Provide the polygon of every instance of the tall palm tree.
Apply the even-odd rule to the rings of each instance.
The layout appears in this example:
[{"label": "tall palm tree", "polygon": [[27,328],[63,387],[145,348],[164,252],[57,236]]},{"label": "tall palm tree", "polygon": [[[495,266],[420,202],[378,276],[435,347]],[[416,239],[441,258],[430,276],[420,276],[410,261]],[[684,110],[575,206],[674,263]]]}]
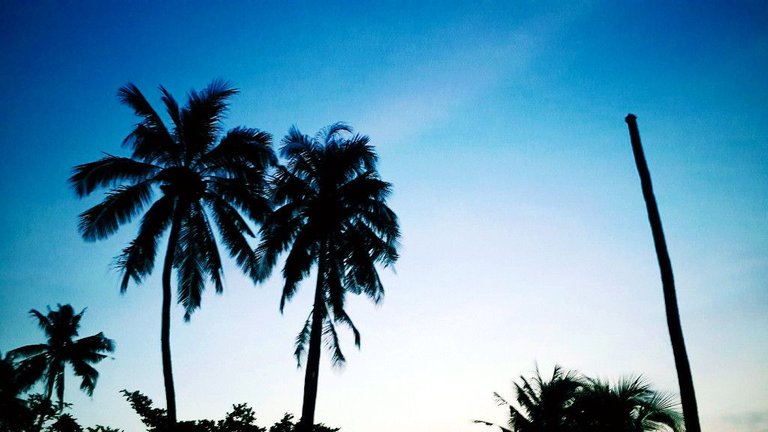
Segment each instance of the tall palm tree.
[{"label": "tall palm tree", "polygon": [[21,382],[31,382],[44,381],[46,399],[50,402],[55,388],[59,409],[63,408],[63,399],[65,384],[65,365],[71,365],[76,376],[81,378],[80,389],[90,396],[94,391],[99,374],[92,365],[98,363],[114,350],[114,341],[106,337],[101,333],[77,339],[80,322],[85,310],[75,314],[73,307],[68,304],[63,305],[59,304],[56,310],[49,309],[45,315],[34,309],[29,312],[37,321],[47,339],[46,343],[22,346],[9,352],[9,357],[18,363],[17,368]]},{"label": "tall palm tree", "polygon": [[[246,238],[255,236],[246,219],[260,222],[269,210],[269,201],[265,194],[265,172],[276,160],[268,133],[245,127],[232,128],[222,137],[222,119],[228,107],[228,99],[238,92],[223,81],[214,81],[200,92],[191,91],[184,108],[161,86],[162,99],[172,126],[168,127],[133,83],[120,88],[117,96],[142,119],[123,142],[133,151],[130,157],[108,155],[97,161],[76,166],[70,181],[79,197],[84,197],[100,187],[109,188],[103,201],[81,214],[79,228],[84,240],[91,241],[103,239],[115,233],[121,224],[128,223],[149,205],[141,220],[137,235],[115,261],[122,274],[120,289],[123,293],[131,280],[139,283],[153,270],[158,244],[165,232],[169,230],[162,275],[162,300],[161,345],[164,380],[169,423],[176,424],[176,410],[170,347],[171,272],[176,268],[177,300],[186,308],[185,321],[200,305],[207,278],[219,294],[223,290],[222,263],[210,221],[218,228],[220,239],[241,269],[252,278],[256,277],[256,256]],[[152,201],[159,188],[160,197]]]},{"label": "tall palm tree", "polygon": [[593,432],[611,432],[682,431],[682,417],[677,410],[678,405],[670,394],[655,392],[640,376],[621,379],[617,384],[612,386],[607,382],[596,379],[589,379],[576,398],[573,405],[577,427],[576,431]]},{"label": "tall palm tree", "polygon": [[[497,393],[493,393],[498,404],[506,406],[509,410],[508,428],[498,426],[503,432],[553,432],[570,431],[573,426],[572,406],[577,393],[584,385],[584,381],[576,372],[563,370],[560,366],[555,366],[552,376],[548,379],[543,378],[537,367],[536,374],[530,381],[524,377],[520,377],[520,383],[514,383],[516,405],[507,401]],[[480,420],[474,422],[491,426],[495,424]]]},{"label": "tall palm tree", "polygon": [[685,424],[687,432],[701,432],[693,379],[686,348],[678,306],[674,279],[671,261],[667,248],[660,216],[653,190],[650,173],[645,159],[635,115],[629,113],[625,118],[629,131],[633,153],[641,183],[641,187],[647,211],[661,276],[667,323],[677,373]]},{"label": "tall palm tree", "polygon": [[312,310],[296,340],[295,354],[299,364],[308,344],[302,415],[298,431],[308,432],[313,424],[317,391],[321,342],[324,338],[336,366],[346,361],[340,347],[335,324],[345,325],[353,332],[356,346],[360,346],[360,335],[344,308],[346,293],[364,294],[378,303],[385,293],[374,264],[391,265],[398,259],[397,247],[399,228],[396,215],[385,203],[392,186],[380,179],[376,168],[377,156],[366,135],[352,134],[352,128],[342,123],[336,123],[324,128],[313,137],[306,136],[293,126],[282,141],[281,154],[287,161],[287,167],[279,167],[272,183],[272,196],[276,209],[265,221],[261,228],[261,240],[256,250],[260,260],[260,279],[267,278],[282,251],[289,250],[282,272],[285,281],[280,304],[280,311],[296,292],[301,281],[308,276],[312,267],[317,265],[317,276]]}]

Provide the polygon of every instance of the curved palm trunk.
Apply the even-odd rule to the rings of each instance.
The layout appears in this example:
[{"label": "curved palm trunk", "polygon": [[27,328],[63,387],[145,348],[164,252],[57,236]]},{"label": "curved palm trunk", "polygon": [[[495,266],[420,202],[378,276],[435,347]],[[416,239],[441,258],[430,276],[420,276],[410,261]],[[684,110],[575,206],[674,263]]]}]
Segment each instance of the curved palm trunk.
[{"label": "curved palm trunk", "polygon": [[318,261],[318,271],[312,317],[312,322],[306,368],[303,399],[302,416],[297,428],[297,432],[311,432],[314,421],[315,410],[317,395],[319,372],[319,363],[321,351],[322,327],[325,307],[323,293],[325,264],[325,247],[321,247],[320,258]]},{"label": "curved palm trunk", "polygon": [[676,297],[672,268],[664,237],[660,216],[652,188],[651,178],[643,152],[635,115],[629,113],[624,120],[628,123],[633,152],[641,182],[642,191],[646,205],[662,280],[666,311],[666,315],[672,348],[677,371],[686,432],[701,432],[697,409],[693,380],[684,341]]},{"label": "curved palm trunk", "polygon": [[161,332],[161,349],[167,412],[169,425],[169,430],[174,431],[177,418],[176,414],[175,393],[173,378],[170,344],[170,320],[171,298],[171,274],[173,265],[175,250],[178,239],[182,212],[181,211],[181,206],[177,201],[177,206],[175,210],[168,241],[167,251],[165,257],[162,278],[162,290],[163,294],[162,305]]}]

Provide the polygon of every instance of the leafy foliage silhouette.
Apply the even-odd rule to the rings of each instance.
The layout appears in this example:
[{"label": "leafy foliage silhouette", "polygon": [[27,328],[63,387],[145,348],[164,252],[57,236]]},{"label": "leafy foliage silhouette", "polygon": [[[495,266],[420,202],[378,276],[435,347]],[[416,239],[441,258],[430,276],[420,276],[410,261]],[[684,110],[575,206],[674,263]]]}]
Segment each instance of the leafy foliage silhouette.
[{"label": "leafy foliage silhouette", "polygon": [[[267,432],[266,428],[257,425],[255,413],[253,409],[245,403],[233,405],[232,410],[225,414],[224,419],[216,421],[210,420],[185,421],[177,423],[175,430],[181,432]],[[154,408],[152,400],[138,391],[130,392],[126,390],[120,391],[129,402],[136,413],[141,417],[142,421],[147,428],[147,432],[163,432],[168,430],[168,421],[165,409]],[[269,432],[296,432],[296,426],[292,421],[294,415],[286,413],[283,418],[269,428]],[[321,424],[317,424],[312,427],[312,432],[338,432],[339,428],[331,428]]]}]

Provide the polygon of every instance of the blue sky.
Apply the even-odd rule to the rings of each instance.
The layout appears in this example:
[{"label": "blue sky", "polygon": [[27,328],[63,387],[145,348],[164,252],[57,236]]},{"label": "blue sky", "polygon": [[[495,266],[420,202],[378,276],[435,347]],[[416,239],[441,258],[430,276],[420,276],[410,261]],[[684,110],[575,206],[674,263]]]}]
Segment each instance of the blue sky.
[{"label": "blue sky", "polygon": [[[20,2],[0,2],[0,111],[0,197],[0,351],[39,341],[40,334],[26,312],[63,302],[87,308],[82,335],[103,331],[118,342],[115,358],[100,364],[101,377],[93,399],[81,394],[70,376],[66,395],[78,420],[140,430],[140,423],[117,391],[136,388],[163,404],[159,343],[160,277],[154,276],[120,296],[112,259],[136,231],[129,225],[108,241],[86,244],[76,235],[76,216],[99,198],[78,201],[65,183],[74,165],[99,158],[102,152],[125,154],[119,144],[136,121],[114,96],[120,86],[133,81],[157,105],[161,83],[178,97],[219,77],[229,80],[242,91],[233,101],[226,127],[245,125],[270,131],[278,140],[293,123],[307,134],[341,119],[370,136],[381,156],[381,175],[395,185],[391,205],[401,217],[404,246],[395,272],[383,271],[387,297],[379,308],[362,299],[350,302],[351,314],[363,333],[362,350],[354,350],[350,334],[344,339],[348,363],[342,371],[322,363],[317,418],[346,432],[483,430],[470,419],[503,420],[490,394],[509,394],[511,379],[557,363],[605,378],[641,372],[660,389],[676,391],[674,365],[667,336],[659,276],[623,116],[637,114],[672,257],[682,317],[705,430],[768,431],[768,378],[763,361],[768,357],[768,164],[768,8],[761,2],[556,2],[377,2],[373,4],[278,2]],[[220,417],[234,402],[248,401],[264,425],[300,408],[303,373],[294,366],[292,343],[310,308],[308,287],[279,315],[279,278],[255,288],[229,265],[224,296],[206,293],[202,307],[187,325],[176,307],[172,338],[180,418]]]}]

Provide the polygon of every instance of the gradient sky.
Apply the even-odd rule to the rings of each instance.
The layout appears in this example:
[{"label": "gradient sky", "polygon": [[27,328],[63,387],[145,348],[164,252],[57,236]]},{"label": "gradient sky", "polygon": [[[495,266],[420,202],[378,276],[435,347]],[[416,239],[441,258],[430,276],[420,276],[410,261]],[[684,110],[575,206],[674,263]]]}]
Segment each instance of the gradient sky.
[{"label": "gradient sky", "polygon": [[[768,6],[763,2],[600,1],[584,2],[491,1],[461,2],[206,2],[0,1],[0,6],[0,198],[0,349],[4,351],[42,339],[27,311],[65,302],[86,310],[81,335],[103,331],[118,342],[114,358],[100,363],[101,378],[92,399],[81,393],[73,376],[68,376],[66,396],[82,425],[106,424],[140,432],[142,423],[119,394],[119,389],[140,390],[164,406],[159,340],[160,291],[158,274],[120,296],[112,259],[135,234],[135,226],[126,226],[106,242],[85,243],[76,234],[77,215],[101,198],[78,200],[65,182],[74,165],[99,158],[102,152],[126,154],[119,144],[137,119],[115,98],[118,87],[133,81],[157,107],[161,83],[179,98],[219,77],[242,89],[233,102],[225,127],[244,125],[270,131],[279,140],[293,123],[307,134],[340,119],[369,135],[379,151],[381,176],[395,185],[391,205],[401,218],[402,255],[395,272],[382,271],[387,297],[378,308],[363,298],[350,300],[350,313],[362,333],[362,350],[356,350],[348,333],[342,341],[348,363],[336,370],[323,358],[316,418],[345,432],[482,431],[470,419],[505,420],[491,393],[511,394],[512,378],[557,364],[607,379],[642,372],[659,390],[678,390],[654,251],[623,116],[636,113],[675,271],[681,313],[704,430],[768,431],[768,83]],[[263,426],[273,423],[287,411],[300,414],[303,373],[292,358],[294,338],[310,309],[311,279],[279,315],[280,277],[255,288],[229,263],[222,297],[206,291],[201,309],[185,325],[180,306],[173,309],[172,346],[180,419],[221,418],[234,402],[249,402]]]}]

